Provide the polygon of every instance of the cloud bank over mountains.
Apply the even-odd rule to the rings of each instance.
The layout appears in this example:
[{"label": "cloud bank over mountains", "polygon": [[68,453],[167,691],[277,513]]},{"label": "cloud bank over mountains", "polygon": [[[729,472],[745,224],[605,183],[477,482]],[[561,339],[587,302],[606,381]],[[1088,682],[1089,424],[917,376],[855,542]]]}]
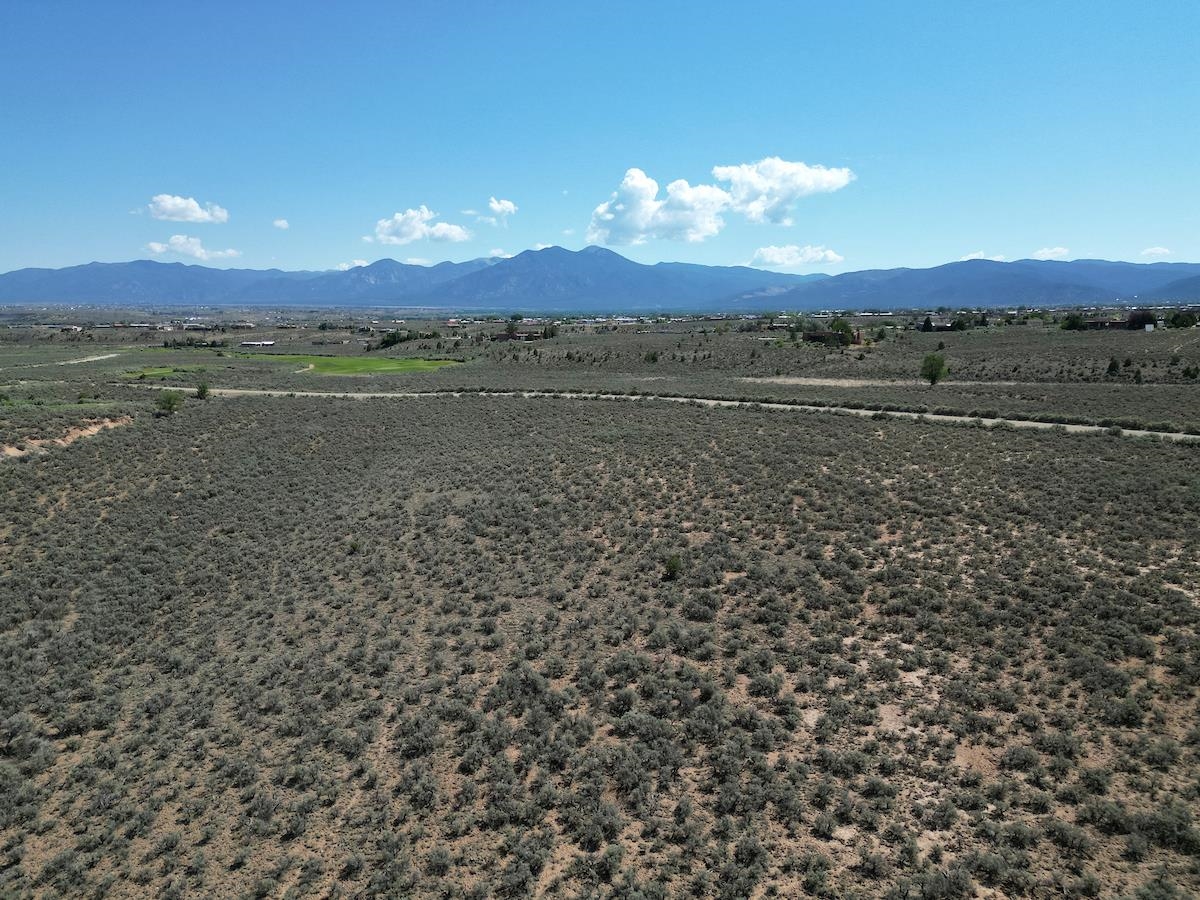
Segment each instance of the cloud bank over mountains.
[{"label": "cloud bank over mountains", "polygon": [[696,243],[717,235],[725,226],[725,212],[741,214],[750,222],[793,225],[792,208],[801,198],[820,193],[831,193],[846,187],[856,177],[849,168],[832,168],[768,157],[753,163],[713,167],[713,179],[723,185],[692,184],[681,178],[667,184],[665,195],[660,197],[658,182],[638,168],[629,168],[616,192],[594,209],[587,234],[588,242],[612,246],[635,245],[654,239],[680,240]]},{"label": "cloud bank over mountains", "polygon": [[[856,173],[847,167],[832,167],[769,156],[753,162],[711,167],[712,183],[691,184],[685,179],[676,179],[663,186],[640,167],[629,167],[610,197],[592,209],[586,235],[587,244],[615,247],[643,245],[658,240],[700,244],[722,233],[733,216],[752,226],[763,225],[786,228],[794,225],[798,204],[814,195],[838,193],[856,180]],[[372,233],[362,236],[361,241],[383,245],[407,245],[423,241],[442,244],[461,244],[479,239],[481,246],[493,246],[487,257],[508,258],[518,251],[495,248],[480,225],[505,230],[521,209],[514,200],[492,193],[484,206],[461,210],[461,215],[473,219],[473,226],[446,221],[425,202],[376,220]],[[750,256],[747,265],[794,271],[809,266],[840,266],[848,258],[842,251],[856,248],[794,241],[759,245]],[[230,221],[229,210],[213,201],[201,201],[192,196],[158,193],[144,206],[131,210],[161,221],[220,226]],[[155,256],[170,254],[206,262],[243,256],[238,248],[209,249],[199,237],[176,233],[165,240],[148,241],[143,247]],[[1036,261],[1059,261],[1071,258],[1070,248],[1060,245],[1045,245],[1028,254]],[[958,256],[959,261],[1005,262],[1011,257],[981,249]],[[1174,256],[1169,248],[1152,244],[1139,252],[1142,259],[1155,260]],[[270,219],[273,229],[288,232],[291,223],[285,217]],[[539,250],[551,245],[539,240],[525,245]],[[341,265],[356,269],[364,263],[357,259]],[[576,228],[565,228],[561,233],[574,236]],[[412,259],[428,263],[427,254]]]},{"label": "cloud bank over mountains", "polygon": [[201,239],[181,234],[177,234],[170,237],[167,242],[148,242],[146,249],[156,255],[172,252],[203,261],[207,261],[238,257],[242,254],[237,249],[209,250],[203,246]]},{"label": "cloud bank over mountains", "polygon": [[750,265],[760,265],[773,268],[777,267],[790,268],[807,265],[826,264],[836,264],[843,261],[844,257],[832,250],[823,246],[803,246],[793,245],[773,246],[757,248]]}]

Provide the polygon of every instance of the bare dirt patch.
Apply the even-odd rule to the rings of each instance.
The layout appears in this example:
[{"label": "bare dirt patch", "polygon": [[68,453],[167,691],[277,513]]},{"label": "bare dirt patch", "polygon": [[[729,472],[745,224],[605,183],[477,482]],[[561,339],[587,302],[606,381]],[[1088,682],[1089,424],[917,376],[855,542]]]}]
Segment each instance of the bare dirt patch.
[{"label": "bare dirt patch", "polygon": [[[751,383],[764,383],[818,387],[852,388],[859,387],[890,387],[905,386],[920,382],[916,380],[853,378],[810,377],[798,376],[763,376],[761,377],[744,377],[740,380]],[[957,381],[945,380],[943,384],[953,384],[961,386],[1013,386],[1032,385],[1037,383],[1010,381]]]},{"label": "bare dirt patch", "polygon": [[998,767],[992,753],[978,745],[960,744],[955,748],[954,763],[961,768],[972,770],[986,776],[993,777],[998,773]]},{"label": "bare dirt patch", "polygon": [[879,707],[880,723],[881,728],[888,731],[899,731],[905,727],[905,721],[898,706],[894,704],[884,704]]},{"label": "bare dirt patch", "polygon": [[30,439],[17,445],[5,445],[0,448],[0,454],[5,458],[16,458],[35,453],[45,452],[52,447],[66,447],[78,440],[93,436],[105,430],[130,424],[134,420],[129,416],[122,416],[117,418],[105,419],[87,423],[71,428],[59,438]]},{"label": "bare dirt patch", "polygon": [[73,359],[59,362],[58,365],[71,365],[104,360],[117,357],[120,353],[111,353],[95,355],[82,358]]}]

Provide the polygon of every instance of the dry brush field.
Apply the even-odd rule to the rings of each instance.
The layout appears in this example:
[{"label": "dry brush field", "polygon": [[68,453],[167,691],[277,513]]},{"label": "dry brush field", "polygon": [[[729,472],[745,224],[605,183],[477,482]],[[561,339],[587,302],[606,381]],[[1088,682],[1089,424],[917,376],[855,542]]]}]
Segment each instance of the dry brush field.
[{"label": "dry brush field", "polygon": [[[1129,428],[1200,433],[1200,328],[1091,332],[1014,325],[947,333],[865,329],[868,339],[882,332],[886,337],[861,347],[831,348],[792,339],[786,331],[766,331],[764,322],[672,324],[653,331],[587,332],[564,330],[551,340],[505,343],[486,341],[482,330],[461,339],[443,335],[370,350],[358,341],[380,341],[353,331],[279,330],[205,333],[224,347],[163,347],[163,335],[110,333],[98,341],[77,335],[0,330],[0,427],[21,438],[67,417],[62,411],[52,422],[52,404],[138,401],[147,386],[192,390],[201,382],[213,387],[310,391],[575,390],[801,402],[819,405],[1029,419]],[[950,378],[931,389],[917,378],[922,359],[929,351],[945,354]],[[245,336],[278,341],[274,348],[245,351],[236,345]],[[391,367],[427,359],[456,362],[434,369],[395,370]],[[168,332],[167,344],[186,339]],[[45,402],[44,410],[28,409],[33,402]]]},{"label": "dry brush field", "polygon": [[169,418],[135,410],[130,424],[0,464],[4,509],[0,567],[0,895],[144,896],[745,897],[1187,896],[1200,888],[1200,732],[1196,696],[1200,680],[1200,486],[1195,446],[672,404],[486,398],[345,401],[297,398],[192,399]]}]

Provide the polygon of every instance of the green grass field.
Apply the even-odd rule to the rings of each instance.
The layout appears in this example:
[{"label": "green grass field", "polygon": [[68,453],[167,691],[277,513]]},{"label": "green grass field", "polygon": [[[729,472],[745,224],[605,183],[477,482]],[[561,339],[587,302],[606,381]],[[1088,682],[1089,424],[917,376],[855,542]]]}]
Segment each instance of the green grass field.
[{"label": "green grass field", "polygon": [[427,372],[446,366],[458,364],[455,360],[433,359],[343,356],[330,356],[293,354],[239,354],[242,358],[286,362],[312,367],[311,372],[324,375],[364,375],[382,373]]},{"label": "green grass field", "polygon": [[[312,355],[300,354],[279,354],[239,353],[233,358],[295,367],[301,371],[322,375],[361,375],[424,372],[432,371],[445,366],[457,364],[455,360],[439,360],[433,359]],[[126,378],[139,380],[168,378],[173,375],[192,375],[203,374],[209,367],[201,365],[155,365],[129,370],[124,374]]]}]

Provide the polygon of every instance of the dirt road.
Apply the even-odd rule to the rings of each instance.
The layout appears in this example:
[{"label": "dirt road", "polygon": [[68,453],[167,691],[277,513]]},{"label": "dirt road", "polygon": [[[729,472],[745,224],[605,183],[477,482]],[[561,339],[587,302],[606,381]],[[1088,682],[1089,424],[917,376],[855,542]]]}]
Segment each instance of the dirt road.
[{"label": "dirt road", "polygon": [[[598,392],[508,391],[364,392],[340,393],[334,392],[224,388],[210,388],[209,395],[230,397],[245,396],[304,397],[354,399],[423,399],[470,397],[509,397],[615,401],[651,401],[693,404],[708,407],[749,407],[775,410],[832,413],[870,418],[877,416],[941,423],[1054,431],[1075,434],[1119,434],[1126,437],[1152,437],[1181,442],[1200,442],[1200,434],[1130,429],[1111,429],[1104,426],[1056,423],[1047,421],[977,417],[778,402],[741,401],[691,396],[671,396],[644,394],[629,395]],[[157,386],[147,385],[150,389],[162,389]]]}]

